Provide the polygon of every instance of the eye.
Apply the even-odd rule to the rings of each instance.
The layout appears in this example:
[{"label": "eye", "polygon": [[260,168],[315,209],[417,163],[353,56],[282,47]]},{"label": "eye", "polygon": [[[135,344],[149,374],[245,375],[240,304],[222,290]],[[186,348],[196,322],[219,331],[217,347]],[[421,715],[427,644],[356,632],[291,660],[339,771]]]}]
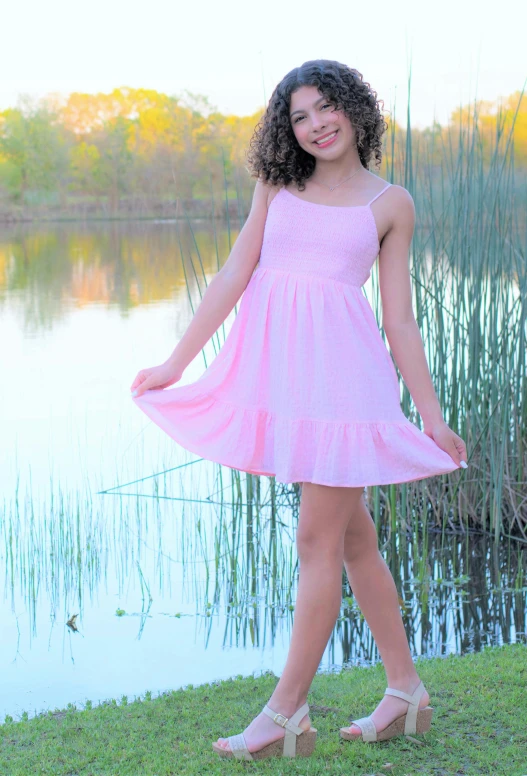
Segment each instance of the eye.
[{"label": "eye", "polygon": [[[326,103],[322,104],[321,108],[330,107],[332,107],[332,103]],[[300,116],[293,121],[294,125],[295,124],[302,118],[304,117]]]}]

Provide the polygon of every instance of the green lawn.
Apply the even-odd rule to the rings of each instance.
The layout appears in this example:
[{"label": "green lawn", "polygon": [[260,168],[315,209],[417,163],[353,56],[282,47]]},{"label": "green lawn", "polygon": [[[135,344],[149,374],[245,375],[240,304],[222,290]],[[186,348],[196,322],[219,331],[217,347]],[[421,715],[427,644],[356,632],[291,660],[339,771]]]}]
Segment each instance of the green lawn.
[{"label": "green lawn", "polygon": [[352,776],[376,776],[381,773],[396,776],[445,776],[487,774],[494,776],[527,776],[527,646],[508,645],[461,657],[455,656],[418,661],[418,670],[435,709],[431,731],[412,740],[401,737],[375,745],[340,740],[339,727],[370,713],[379,701],[386,686],[382,666],[348,669],[336,674],[317,674],[309,698],[313,724],[319,731],[314,757],[289,760],[276,758],[250,763],[220,759],[211,749],[212,739],[240,732],[267,702],[278,678],[271,674],[256,678],[237,678],[208,685],[170,692],[160,697],[130,702],[125,698],[92,708],[51,712],[44,716],[18,722],[7,722],[0,727],[0,776],[39,775],[67,776],[132,775],[149,776],[244,773],[246,769],[271,774],[348,774]]}]

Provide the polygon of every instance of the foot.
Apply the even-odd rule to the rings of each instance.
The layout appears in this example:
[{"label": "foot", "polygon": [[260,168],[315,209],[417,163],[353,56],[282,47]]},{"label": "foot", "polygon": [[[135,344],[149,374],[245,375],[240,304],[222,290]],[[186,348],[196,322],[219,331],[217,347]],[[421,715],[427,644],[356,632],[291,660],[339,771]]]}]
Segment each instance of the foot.
[{"label": "foot", "polygon": [[[266,714],[261,712],[249,725],[243,732],[248,750],[251,753],[258,751],[285,736],[285,729],[276,723]],[[300,722],[299,725],[304,731],[308,731],[311,727],[311,723],[309,715],[305,715]],[[216,743],[227,751],[231,751],[227,738],[219,738]],[[278,712],[276,706],[269,702],[270,708]],[[290,717],[295,713],[294,709],[285,715]]]},{"label": "foot", "polygon": [[[380,733],[399,717],[405,715],[410,704],[403,699],[390,695],[384,695],[381,701],[371,715],[372,720],[376,727],[377,733]],[[419,679],[409,683],[395,683],[389,686],[412,695],[419,685],[421,680]],[[350,728],[345,728],[353,737],[360,738],[362,734],[362,729],[353,723]],[[429,695],[425,690],[419,702],[419,709],[426,707],[429,702]]]}]

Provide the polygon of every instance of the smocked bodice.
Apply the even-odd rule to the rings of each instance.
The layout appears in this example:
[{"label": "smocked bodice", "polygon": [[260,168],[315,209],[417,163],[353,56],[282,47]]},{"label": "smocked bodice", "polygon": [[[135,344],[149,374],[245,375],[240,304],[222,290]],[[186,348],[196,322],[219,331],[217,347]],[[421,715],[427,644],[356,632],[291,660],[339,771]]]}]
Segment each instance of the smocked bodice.
[{"label": "smocked bodice", "polygon": [[265,227],[259,265],[263,268],[310,275],[358,286],[362,286],[369,278],[371,269],[380,249],[376,224],[370,205],[350,207],[321,205],[304,200],[282,188],[273,198],[269,206]]}]

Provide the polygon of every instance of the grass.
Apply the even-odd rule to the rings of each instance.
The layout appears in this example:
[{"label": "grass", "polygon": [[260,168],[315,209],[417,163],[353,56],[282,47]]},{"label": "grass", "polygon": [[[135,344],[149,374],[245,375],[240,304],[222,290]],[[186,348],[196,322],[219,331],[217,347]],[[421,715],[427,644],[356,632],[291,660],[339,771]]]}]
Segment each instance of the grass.
[{"label": "grass", "polygon": [[219,759],[212,751],[211,740],[242,731],[268,699],[278,679],[272,674],[228,680],[169,692],[154,698],[148,692],[144,699],[113,701],[76,711],[75,706],[18,722],[8,721],[0,728],[0,773],[4,776],[40,775],[67,776],[150,776],[243,773],[245,768],[275,775],[299,774],[334,774],[410,776],[468,776],[486,774],[494,776],[523,776],[527,774],[527,646],[518,644],[486,648],[478,653],[417,660],[417,667],[435,710],[430,732],[408,739],[401,737],[377,745],[342,741],[338,734],[339,727],[374,710],[386,686],[382,664],[316,675],[309,696],[313,726],[320,732],[314,757],[294,760],[270,759],[252,764]]}]

